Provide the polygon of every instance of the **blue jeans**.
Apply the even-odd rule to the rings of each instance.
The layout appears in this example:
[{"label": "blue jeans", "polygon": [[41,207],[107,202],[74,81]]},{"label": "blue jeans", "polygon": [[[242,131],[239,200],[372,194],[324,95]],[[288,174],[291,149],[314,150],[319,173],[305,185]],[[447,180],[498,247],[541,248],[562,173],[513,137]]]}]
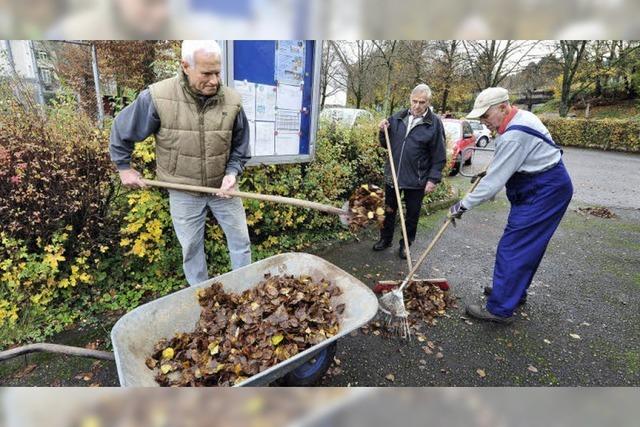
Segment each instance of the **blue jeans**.
[{"label": "blue jeans", "polygon": [[204,236],[207,208],[211,210],[214,216],[224,231],[233,269],[239,268],[251,263],[251,253],[249,236],[244,208],[241,199],[236,197],[228,199],[218,197],[214,195],[207,195],[197,196],[186,192],[175,190],[169,190],[170,211],[175,231],[182,248],[183,260],[183,267],[187,282],[192,285],[208,280],[208,275],[204,245]]}]

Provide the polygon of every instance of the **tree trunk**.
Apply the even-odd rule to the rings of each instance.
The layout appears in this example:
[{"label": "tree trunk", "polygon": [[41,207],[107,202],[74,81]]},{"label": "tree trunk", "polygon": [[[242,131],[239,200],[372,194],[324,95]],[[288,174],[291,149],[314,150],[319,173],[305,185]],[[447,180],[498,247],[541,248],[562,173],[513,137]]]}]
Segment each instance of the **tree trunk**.
[{"label": "tree trunk", "polygon": [[447,105],[449,92],[449,88],[445,88],[443,92],[441,106],[441,111],[443,114],[446,113],[447,109]]},{"label": "tree trunk", "polygon": [[559,113],[560,117],[566,117],[569,110],[569,106],[567,105],[566,101],[562,100],[559,109]]},{"label": "tree trunk", "polygon": [[383,106],[384,113],[388,116],[390,116],[390,110],[389,112],[390,105],[391,83],[391,67],[390,65],[387,71],[386,86],[386,87],[384,103],[384,108]]}]

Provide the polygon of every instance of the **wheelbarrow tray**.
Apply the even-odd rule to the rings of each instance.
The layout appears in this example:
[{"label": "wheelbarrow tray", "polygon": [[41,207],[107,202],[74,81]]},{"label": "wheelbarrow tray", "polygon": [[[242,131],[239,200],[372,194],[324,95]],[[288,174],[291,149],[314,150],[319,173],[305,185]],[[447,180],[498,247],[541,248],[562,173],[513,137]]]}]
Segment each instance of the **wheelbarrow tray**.
[{"label": "wheelbarrow tray", "polygon": [[265,274],[278,275],[310,276],[315,280],[325,279],[334,283],[343,291],[338,298],[338,303],[346,304],[336,336],[328,338],[296,355],[248,378],[238,385],[245,386],[266,385],[285,375],[292,370],[303,364],[328,345],[369,322],[376,315],[378,308],[378,300],[372,291],[358,279],[320,257],[304,253],[283,253],[257,262],[155,300],[138,307],[120,318],[111,331],[111,336],[119,380],[121,386],[157,386],[153,373],[145,364],[145,360],[152,355],[154,346],[160,340],[173,338],[176,333],[193,331],[201,313],[196,294],[198,289],[210,286],[213,282],[220,282],[226,292],[239,293],[254,287],[263,280]]}]

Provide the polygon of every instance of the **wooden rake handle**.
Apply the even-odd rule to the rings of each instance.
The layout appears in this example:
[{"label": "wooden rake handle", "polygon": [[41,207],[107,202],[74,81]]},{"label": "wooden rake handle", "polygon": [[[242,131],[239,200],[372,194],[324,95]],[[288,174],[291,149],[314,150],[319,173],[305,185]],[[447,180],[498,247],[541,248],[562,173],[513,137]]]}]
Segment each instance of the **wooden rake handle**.
[{"label": "wooden rake handle", "polygon": [[343,216],[349,216],[350,212],[331,206],[315,202],[287,197],[244,192],[232,190],[222,190],[218,188],[188,185],[184,184],[180,184],[158,181],[154,180],[142,179],[145,184],[149,186],[186,191],[215,194],[224,194],[230,196],[285,204],[312,209],[332,214]]},{"label": "wooden rake handle", "polygon": [[393,156],[387,127],[385,127],[384,130],[391,171],[392,178],[396,197],[397,204],[397,208],[399,212],[404,245],[405,249],[405,253],[407,257],[408,268],[411,270],[412,268],[412,261],[410,252],[409,245],[404,216],[400,194]]},{"label": "wooden rake handle", "polygon": [[[399,288],[399,292],[403,291],[408,284],[411,280],[413,276],[419,268],[429,254],[444,232],[447,228],[453,221],[453,219],[449,217],[441,227],[435,236],[432,240],[427,248],[421,255],[418,259],[413,267],[403,282],[401,287]],[[472,185],[467,194],[473,192],[481,180],[479,177]]]}]

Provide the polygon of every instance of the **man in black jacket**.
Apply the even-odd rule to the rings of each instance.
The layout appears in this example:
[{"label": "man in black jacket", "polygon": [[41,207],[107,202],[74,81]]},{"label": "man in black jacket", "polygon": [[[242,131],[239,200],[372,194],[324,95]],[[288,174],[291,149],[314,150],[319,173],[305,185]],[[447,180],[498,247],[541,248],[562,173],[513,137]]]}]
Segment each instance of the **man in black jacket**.
[{"label": "man in black jacket", "polygon": [[[443,168],[446,162],[445,139],[442,121],[430,110],[431,90],[426,84],[418,84],[411,93],[410,100],[411,108],[400,112],[380,122],[379,139],[382,146],[386,148],[384,129],[388,130],[399,189],[404,198],[406,206],[406,220],[407,236],[410,246],[415,238],[422,201],[425,194],[433,191],[441,179]],[[373,246],[373,250],[380,251],[392,245],[396,214],[398,207],[388,160],[385,169],[385,196],[386,210],[384,224],[379,241]],[[400,240],[399,257],[406,260],[403,240]]]}]

